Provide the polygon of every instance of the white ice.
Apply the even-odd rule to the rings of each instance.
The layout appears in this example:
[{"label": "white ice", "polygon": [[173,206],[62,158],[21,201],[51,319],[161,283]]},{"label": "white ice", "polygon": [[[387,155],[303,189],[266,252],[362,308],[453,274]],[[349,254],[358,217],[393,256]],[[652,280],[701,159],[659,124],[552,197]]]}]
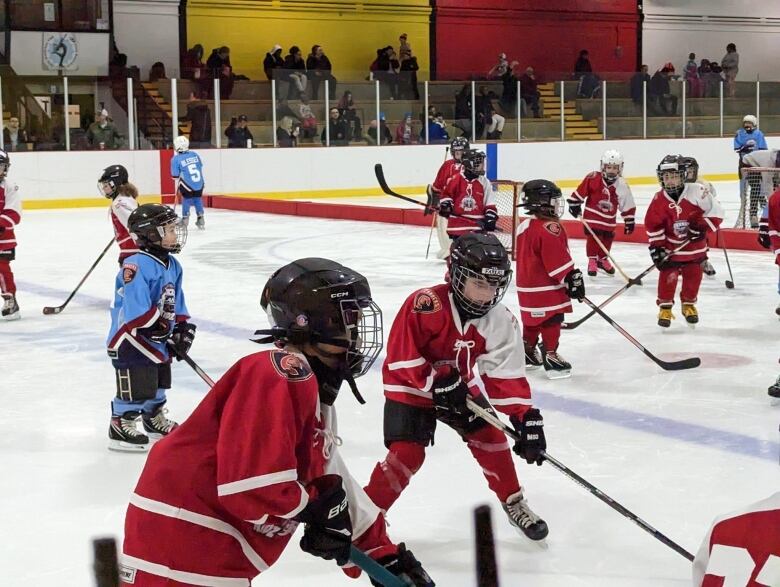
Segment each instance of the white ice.
[{"label": "white ice", "polygon": [[[667,359],[700,355],[703,366],[692,371],[664,372],[598,317],[563,335],[560,352],[575,365],[572,379],[551,382],[537,371],[528,375],[546,424],[550,453],[693,553],[714,516],[770,495],[780,484],[778,429],[780,406],[772,406],[765,390],[777,376],[777,269],[769,253],[730,253],[736,289],[725,289],[726,268],[721,252],[713,252],[717,276],[704,279],[700,299],[701,324],[692,331],[679,315],[667,333],[656,327],[654,275],[607,307],[607,311],[650,350]],[[91,538],[103,535],[121,536],[126,505],[144,461],[144,455],[111,453],[105,447],[115,375],[103,348],[117,255],[104,260],[65,312],[56,316],[42,316],[42,306],[61,304],[111,236],[104,209],[27,212],[18,231],[20,244],[14,268],[19,282],[20,321],[0,324],[0,464],[0,585],[12,587],[91,586]],[[502,584],[525,587],[570,586],[690,586],[690,563],[548,466],[516,465],[532,507],[547,520],[551,530],[546,551],[530,545],[514,533],[471,456],[454,433],[441,426],[424,467],[390,513],[391,535],[407,543],[440,586],[455,587],[475,585],[471,509],[484,502],[492,505]],[[261,288],[272,270],[298,257],[331,257],[366,274],[384,314],[387,333],[401,301],[415,289],[442,281],[443,262],[423,259],[428,232],[425,228],[208,210],[206,232],[193,231],[180,258],[185,270],[184,285],[193,322],[200,326],[191,355],[216,379],[240,357],[261,349],[247,338],[266,323],[258,305]],[[376,461],[383,458],[380,362],[358,383],[369,403],[360,407],[346,390],[337,401],[345,457],[357,479],[366,481]],[[303,554],[294,538],[280,561],[254,584],[296,586],[368,584],[367,578],[351,583],[333,564]],[[175,363],[169,416],[184,420],[208,389],[185,364]],[[613,252],[628,273],[635,275],[650,264],[646,246],[617,243]],[[600,301],[623,284],[619,276],[587,280],[588,296]],[[584,264],[583,241],[571,241],[579,266]],[[504,298],[511,309],[518,309],[514,291]]]}]

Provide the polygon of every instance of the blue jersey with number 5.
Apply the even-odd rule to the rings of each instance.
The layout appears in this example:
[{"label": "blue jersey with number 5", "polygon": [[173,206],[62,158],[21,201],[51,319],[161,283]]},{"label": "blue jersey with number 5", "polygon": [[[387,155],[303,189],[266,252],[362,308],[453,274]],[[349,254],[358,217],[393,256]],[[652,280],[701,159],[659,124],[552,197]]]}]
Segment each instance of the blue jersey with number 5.
[{"label": "blue jersey with number 5", "polygon": [[203,164],[198,154],[192,151],[185,152],[176,154],[171,161],[171,175],[174,179],[178,178],[191,191],[202,190],[204,186],[203,170]]}]

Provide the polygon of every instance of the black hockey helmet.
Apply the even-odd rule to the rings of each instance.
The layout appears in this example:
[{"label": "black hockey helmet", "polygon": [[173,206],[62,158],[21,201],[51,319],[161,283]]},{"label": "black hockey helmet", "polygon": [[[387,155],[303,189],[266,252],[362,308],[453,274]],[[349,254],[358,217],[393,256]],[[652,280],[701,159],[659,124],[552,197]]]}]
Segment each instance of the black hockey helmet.
[{"label": "black hockey helmet", "polygon": [[523,208],[533,215],[537,213],[551,217],[558,218],[562,215],[564,206],[562,194],[560,189],[556,184],[551,181],[542,179],[536,179],[524,183],[522,189],[522,199],[519,206]]},{"label": "black hockey helmet", "polygon": [[[470,149],[470,144],[467,138],[463,136],[454,138],[450,145],[450,150],[454,159],[460,160],[460,157],[464,151]],[[460,156],[456,157],[456,153],[460,154]]]},{"label": "black hockey helmet", "polygon": [[[456,238],[452,243],[448,260],[450,279],[450,285],[454,300],[460,311],[470,318],[482,317],[501,301],[510,283],[512,274],[511,263],[508,253],[496,236],[491,233],[469,233]],[[472,296],[467,295],[467,286]],[[472,279],[472,285],[468,284],[468,279]],[[474,299],[475,294],[482,299]]]},{"label": "black hockey helmet", "polygon": [[[141,205],[132,212],[128,219],[128,230],[134,238],[140,249],[152,252],[171,253],[179,253],[186,242],[187,236],[187,227],[180,222],[178,217],[174,210],[163,204],[150,203]],[[172,245],[164,245],[163,240],[168,226],[174,226],[176,235],[176,243]]]},{"label": "black hockey helmet", "polygon": [[[382,311],[372,299],[369,283],[363,275],[334,261],[322,258],[303,258],[288,264],[277,270],[268,280],[261,295],[261,306],[268,316],[271,324],[271,330],[258,330],[256,334],[269,336],[255,341],[262,343],[274,342],[287,343],[300,347],[308,343],[316,347],[320,343],[346,348],[346,353],[331,354],[318,347],[318,353],[341,359],[341,364],[335,369],[329,369],[336,377],[335,384],[323,391],[323,381],[319,381],[322,402],[333,404],[342,379],[346,379],[361,402],[353,380],[365,374],[376,360],[383,347]],[[320,379],[316,359],[306,356]]]},{"label": "black hockey helmet", "polygon": [[98,188],[100,193],[107,198],[113,199],[117,194],[119,187],[129,182],[129,176],[127,170],[123,165],[112,165],[104,169],[98,181]]},{"label": "black hockey helmet", "polygon": [[464,173],[468,179],[474,179],[485,174],[485,166],[486,156],[484,152],[474,149],[465,149],[461,159]]},{"label": "black hockey helmet", "polygon": [[2,181],[6,176],[10,167],[10,158],[8,154],[5,150],[0,149],[0,181]]},{"label": "black hockey helmet", "polygon": [[[674,199],[677,200],[684,190],[687,172],[686,158],[680,155],[666,155],[657,166],[657,177],[661,186],[668,195]],[[674,179],[675,185],[667,185],[669,179]],[[666,182],[663,177],[668,177]]]},{"label": "black hockey helmet", "polygon": [[699,166],[697,160],[693,157],[680,155],[686,167],[686,177],[685,179],[686,183],[692,183],[697,181],[698,179]]}]

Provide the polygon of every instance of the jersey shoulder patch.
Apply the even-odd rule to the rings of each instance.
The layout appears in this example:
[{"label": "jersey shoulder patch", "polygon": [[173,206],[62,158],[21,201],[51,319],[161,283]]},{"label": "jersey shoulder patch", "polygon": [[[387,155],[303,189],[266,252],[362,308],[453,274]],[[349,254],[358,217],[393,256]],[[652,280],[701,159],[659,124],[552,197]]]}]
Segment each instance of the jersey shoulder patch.
[{"label": "jersey shoulder patch", "polygon": [[123,283],[126,284],[130,283],[136,275],[138,271],[138,265],[131,263],[124,263],[122,267],[123,279]]},{"label": "jersey shoulder patch", "polygon": [[427,288],[417,292],[414,297],[412,312],[417,313],[422,313],[424,314],[437,312],[441,310],[442,306],[441,302],[437,294],[432,290]]},{"label": "jersey shoulder patch", "polygon": [[295,382],[308,380],[313,374],[309,366],[298,357],[283,350],[273,350],[270,354],[271,362],[275,369],[282,377]]},{"label": "jersey shoulder patch", "polygon": [[549,221],[544,223],[544,227],[546,231],[547,231],[551,234],[556,237],[560,236],[563,231],[562,226],[558,222],[554,221]]}]

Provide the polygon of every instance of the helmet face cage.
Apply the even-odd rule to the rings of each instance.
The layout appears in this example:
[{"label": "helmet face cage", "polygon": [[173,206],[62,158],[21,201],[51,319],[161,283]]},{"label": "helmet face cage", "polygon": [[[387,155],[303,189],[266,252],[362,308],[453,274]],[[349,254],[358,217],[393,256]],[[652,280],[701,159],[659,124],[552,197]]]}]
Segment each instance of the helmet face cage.
[{"label": "helmet face cage", "polygon": [[[451,142],[450,149],[454,159],[459,160],[462,156],[464,150],[468,150],[470,147],[469,141],[463,137],[457,137]],[[457,153],[459,156],[455,157]]]},{"label": "helmet face cage", "polygon": [[[662,162],[657,169],[657,176],[661,186],[670,196],[675,197],[679,196],[684,189],[687,177],[687,166],[679,162]],[[679,179],[678,186],[667,186],[664,176],[671,174],[676,174]]]},{"label": "helmet face cage", "polygon": [[[614,183],[618,177],[622,175],[623,169],[623,157],[617,150],[609,150],[602,155],[601,162],[601,170],[602,176],[607,183]],[[606,169],[608,166],[617,166],[618,170],[615,172],[608,173]]]},{"label": "helmet face cage", "polygon": [[685,176],[685,183],[695,183],[698,179],[698,175],[699,167],[697,161],[693,158],[687,157],[689,158],[685,158],[686,171]]},{"label": "helmet face cage", "polygon": [[101,177],[97,184],[98,190],[101,195],[111,200],[116,193],[117,189],[114,181],[110,179],[104,181]]},{"label": "helmet face cage", "polygon": [[[186,225],[180,223],[177,215],[172,209],[168,209],[165,213],[149,220],[146,226],[137,227],[135,232],[131,230],[131,233],[134,234],[138,243],[142,247],[153,247],[164,250],[171,253],[179,253],[186,243],[188,231]],[[164,245],[163,240],[165,236],[166,228],[173,225],[177,239],[173,245]],[[145,230],[138,230],[140,228]]]},{"label": "helmet face cage", "polygon": [[[451,288],[457,305],[468,314],[475,317],[480,317],[485,315],[502,300],[511,280],[512,270],[503,270],[491,267],[485,267],[482,274],[457,262],[451,263],[450,275],[451,279]],[[468,279],[472,279],[496,288],[491,300],[487,302],[481,302],[470,299],[465,294]],[[503,275],[490,275],[491,271],[498,274],[499,270]]]},{"label": "helmet face cage", "polygon": [[349,338],[349,346],[346,355],[346,366],[353,378],[357,378],[365,374],[375,362],[383,347],[383,326],[381,309],[371,298],[342,300],[339,303],[345,331]]},{"label": "helmet face cage", "polygon": [[470,150],[466,150],[461,160],[465,171],[471,175],[477,177],[484,175],[486,166],[486,155],[480,151]]}]

